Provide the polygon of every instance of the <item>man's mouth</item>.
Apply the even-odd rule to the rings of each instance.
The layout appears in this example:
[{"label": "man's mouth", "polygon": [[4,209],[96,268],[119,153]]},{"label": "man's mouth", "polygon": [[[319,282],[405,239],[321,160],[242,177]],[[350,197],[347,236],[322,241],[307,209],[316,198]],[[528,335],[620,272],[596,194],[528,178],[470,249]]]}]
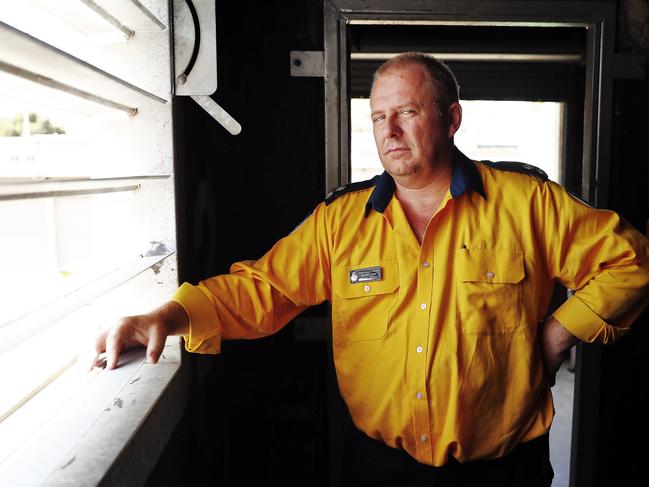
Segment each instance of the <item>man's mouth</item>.
[{"label": "man's mouth", "polygon": [[392,154],[396,154],[402,152],[404,152],[410,150],[406,147],[394,147],[396,148],[391,148],[386,151],[385,154],[387,155]]}]

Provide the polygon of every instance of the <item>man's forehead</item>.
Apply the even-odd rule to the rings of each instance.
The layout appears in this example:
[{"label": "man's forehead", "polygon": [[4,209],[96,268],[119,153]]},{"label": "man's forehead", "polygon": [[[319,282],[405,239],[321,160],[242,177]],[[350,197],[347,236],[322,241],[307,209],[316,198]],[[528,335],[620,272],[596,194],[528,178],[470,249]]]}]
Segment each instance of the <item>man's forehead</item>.
[{"label": "man's forehead", "polygon": [[[393,67],[386,71],[379,74],[376,78],[370,94],[370,103],[371,105],[382,98],[401,94],[405,96],[417,94],[423,94],[428,90],[432,90],[434,95],[436,91],[435,87],[425,69],[418,65],[409,64],[407,65]],[[420,95],[415,97],[419,99]]]},{"label": "man's forehead", "polygon": [[399,78],[414,79],[432,81],[430,77],[430,72],[423,65],[412,62],[404,62],[388,67],[382,71],[380,68],[376,76],[377,80],[388,78]]}]

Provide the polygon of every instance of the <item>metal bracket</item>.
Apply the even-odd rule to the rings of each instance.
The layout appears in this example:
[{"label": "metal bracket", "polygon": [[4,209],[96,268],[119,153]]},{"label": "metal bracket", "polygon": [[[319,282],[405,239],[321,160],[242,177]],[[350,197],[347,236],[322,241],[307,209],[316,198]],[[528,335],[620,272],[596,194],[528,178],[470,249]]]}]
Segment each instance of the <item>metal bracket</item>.
[{"label": "metal bracket", "polygon": [[190,96],[232,135],[238,135],[241,131],[241,125],[209,96],[217,90],[217,64],[215,2],[211,0],[173,0],[174,73],[173,78],[173,93],[177,96]]},{"label": "metal bracket", "polygon": [[290,51],[290,75],[296,77],[325,77],[324,51]]},{"label": "metal bracket", "polygon": [[173,0],[174,67],[174,95],[211,95],[217,90],[217,66],[215,2],[200,0]]},{"label": "metal bracket", "polygon": [[210,97],[205,95],[196,95],[190,97],[198,104],[230,133],[233,135],[238,135],[242,129],[241,125]]}]

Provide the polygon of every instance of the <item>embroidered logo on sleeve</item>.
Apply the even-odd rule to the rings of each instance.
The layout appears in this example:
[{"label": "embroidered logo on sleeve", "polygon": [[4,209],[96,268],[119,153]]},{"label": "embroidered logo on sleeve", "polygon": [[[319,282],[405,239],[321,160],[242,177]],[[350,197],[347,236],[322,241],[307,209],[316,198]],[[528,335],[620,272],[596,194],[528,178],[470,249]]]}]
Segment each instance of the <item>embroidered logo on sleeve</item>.
[{"label": "embroidered logo on sleeve", "polygon": [[353,284],[357,283],[366,282],[378,281],[382,280],[382,268],[377,266],[378,267],[372,267],[353,270],[350,271],[350,282]]}]

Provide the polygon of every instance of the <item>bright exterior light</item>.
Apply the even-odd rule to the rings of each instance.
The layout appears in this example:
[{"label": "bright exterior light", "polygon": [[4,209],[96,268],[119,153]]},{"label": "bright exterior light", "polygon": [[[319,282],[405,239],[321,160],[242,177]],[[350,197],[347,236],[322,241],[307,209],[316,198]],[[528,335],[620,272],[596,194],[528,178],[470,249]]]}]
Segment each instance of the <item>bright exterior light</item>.
[{"label": "bright exterior light", "polygon": [[[532,164],[544,170],[553,181],[560,181],[561,140],[563,113],[563,104],[556,102],[503,101],[485,100],[465,100],[460,102],[463,108],[463,120],[461,128],[455,137],[455,143],[469,158],[480,160],[505,161],[518,161]],[[377,153],[372,133],[369,99],[352,99],[351,106],[352,133],[351,144],[351,181],[357,181],[367,179],[383,171]]]}]

